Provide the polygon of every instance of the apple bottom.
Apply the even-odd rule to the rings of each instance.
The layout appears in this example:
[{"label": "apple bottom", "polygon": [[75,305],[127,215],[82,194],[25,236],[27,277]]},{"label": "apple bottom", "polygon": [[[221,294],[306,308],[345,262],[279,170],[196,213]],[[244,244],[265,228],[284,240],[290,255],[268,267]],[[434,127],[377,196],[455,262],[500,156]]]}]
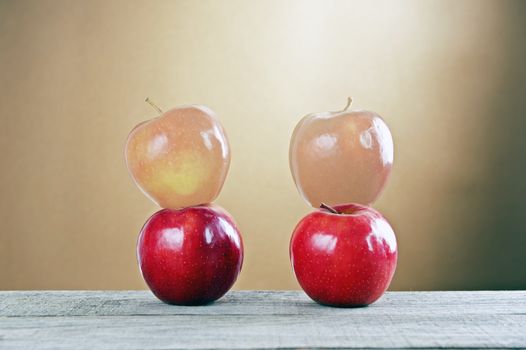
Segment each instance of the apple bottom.
[{"label": "apple bottom", "polygon": [[231,288],[240,272],[243,260],[243,248],[242,237],[231,216],[223,209],[214,205],[203,205],[175,210],[171,209],[164,209],[157,212],[150,217],[141,230],[137,245],[137,254],[139,266],[144,280],[155,296],[165,303],[180,305],[199,305],[209,303],[221,297]]},{"label": "apple bottom", "polygon": [[290,258],[295,275],[300,285],[309,297],[320,304],[339,307],[356,307],[369,305],[381,297],[389,285],[396,269],[397,257],[397,247],[395,235],[389,223],[376,210],[362,205],[349,204],[316,211],[303,218],[294,230],[290,245]]}]

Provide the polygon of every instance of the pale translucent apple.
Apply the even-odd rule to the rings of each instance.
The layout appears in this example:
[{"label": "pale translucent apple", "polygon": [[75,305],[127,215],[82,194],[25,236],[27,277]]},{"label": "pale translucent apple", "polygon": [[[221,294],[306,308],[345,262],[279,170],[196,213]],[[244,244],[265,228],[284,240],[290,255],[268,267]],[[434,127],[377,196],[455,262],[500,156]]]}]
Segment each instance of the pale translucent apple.
[{"label": "pale translucent apple", "polygon": [[393,140],[389,129],[383,119],[377,113],[361,110],[348,110],[352,100],[350,98],[347,106],[343,111],[333,112],[321,112],[308,115],[299,122],[292,135],[289,154],[290,166],[294,180],[299,192],[310,205],[317,208],[323,203],[330,205],[336,205],[350,203],[358,203],[368,205],[374,202],[382,191],[389,177],[393,163]]},{"label": "pale translucent apple", "polygon": [[174,209],[208,203],[214,200],[218,195],[222,187],[229,168],[230,160],[229,142],[223,128],[213,111],[207,107],[199,105],[189,105],[172,109],[163,113],[159,108],[160,116],[137,125],[129,134],[125,150],[126,164],[131,175],[139,188],[150,198],[161,207]]}]

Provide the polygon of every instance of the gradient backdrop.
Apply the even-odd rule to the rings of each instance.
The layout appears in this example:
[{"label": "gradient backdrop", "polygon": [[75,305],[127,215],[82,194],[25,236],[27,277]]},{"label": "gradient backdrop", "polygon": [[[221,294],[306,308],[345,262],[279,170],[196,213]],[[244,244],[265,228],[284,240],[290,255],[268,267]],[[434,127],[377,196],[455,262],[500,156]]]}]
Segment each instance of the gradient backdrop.
[{"label": "gradient backdrop", "polygon": [[310,210],[297,193],[287,166],[289,137],[299,118],[310,112],[342,109],[349,94],[354,97],[354,106],[375,110],[385,118],[395,138],[395,164],[392,178],[376,207],[393,223],[399,240],[399,264],[391,289],[493,289],[526,288],[526,4],[519,1],[156,1],[0,1],[0,289],[145,289],[135,261],[135,242],[142,224],[157,208],[133,185],[124,166],[123,149],[127,134],[134,125],[157,114],[143,101],[147,95],[164,109],[187,103],[203,103],[217,111],[230,139],[233,157],[230,172],[217,203],[233,213],[245,237],[246,259],[236,289],[298,289],[290,268],[287,250],[290,234],[298,220]]}]

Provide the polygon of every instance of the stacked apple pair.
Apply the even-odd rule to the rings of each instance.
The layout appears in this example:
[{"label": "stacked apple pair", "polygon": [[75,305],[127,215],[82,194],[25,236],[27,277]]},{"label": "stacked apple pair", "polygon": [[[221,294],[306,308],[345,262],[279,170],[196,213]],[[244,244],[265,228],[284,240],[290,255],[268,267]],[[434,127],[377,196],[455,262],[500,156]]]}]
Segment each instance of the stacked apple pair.
[{"label": "stacked apple pair", "polygon": [[378,114],[367,111],[350,111],[351,98],[343,111],[317,113],[306,116],[297,125],[292,135],[289,154],[291,171],[298,190],[307,202],[318,210],[303,218],[295,228],[290,243],[290,258],[296,278],[306,294],[319,303],[332,306],[350,307],[368,305],[379,299],[388,287],[395,272],[397,260],[397,246],[395,234],[387,220],[377,211],[369,206],[379,197],[389,177],[393,162],[393,140],[388,127]]},{"label": "stacked apple pair", "polygon": [[169,304],[191,305],[209,303],[223,296],[233,285],[241,269],[243,260],[243,245],[241,235],[232,217],[223,209],[210,203],[219,195],[230,165],[229,143],[224,130],[213,111],[204,106],[192,105],[173,109],[163,113],[159,108],[152,104],[159,111],[159,116],[136,126],[129,134],[125,151],[126,163],[130,174],[143,193],[164,209],[157,212],[148,219],[141,230],[137,245],[137,254],[140,270],[145,281],[153,293],[161,300]]}]

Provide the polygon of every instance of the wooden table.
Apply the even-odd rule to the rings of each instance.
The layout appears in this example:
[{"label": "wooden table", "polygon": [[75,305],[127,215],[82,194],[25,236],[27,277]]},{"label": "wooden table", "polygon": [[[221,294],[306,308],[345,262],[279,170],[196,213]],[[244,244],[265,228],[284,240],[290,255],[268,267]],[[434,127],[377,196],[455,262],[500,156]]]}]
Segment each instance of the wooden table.
[{"label": "wooden table", "polygon": [[182,307],[165,305],[145,291],[62,291],[16,292],[0,292],[0,349],[133,349],[228,348],[439,348],[447,347],[464,348],[526,348],[526,291],[487,292],[391,292],[369,307],[353,309],[342,309],[319,306],[298,291],[247,291],[231,292],[215,303],[207,306]]}]

